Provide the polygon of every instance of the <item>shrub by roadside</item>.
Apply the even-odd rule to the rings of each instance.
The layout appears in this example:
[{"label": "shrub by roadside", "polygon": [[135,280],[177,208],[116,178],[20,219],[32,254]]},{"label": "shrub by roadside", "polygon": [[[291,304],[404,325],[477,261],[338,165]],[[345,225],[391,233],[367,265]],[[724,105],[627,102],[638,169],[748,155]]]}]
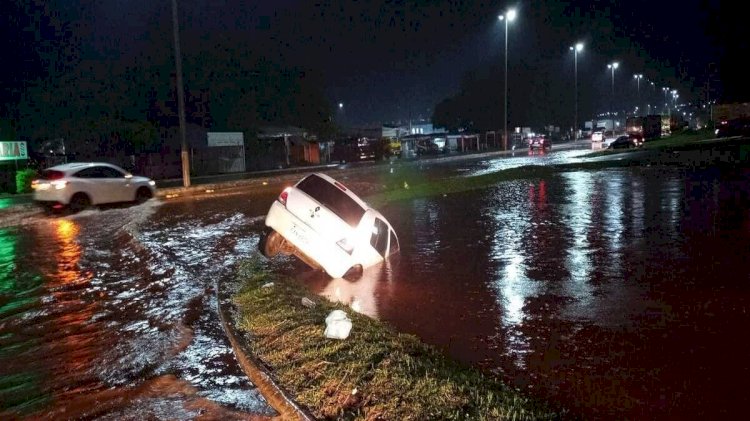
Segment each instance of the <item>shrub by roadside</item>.
[{"label": "shrub by roadside", "polygon": [[32,169],[25,169],[16,171],[16,177],[15,175],[16,183],[16,193],[27,193],[31,192],[31,183],[34,178],[38,175],[36,171]]},{"label": "shrub by roadside", "polygon": [[[233,300],[238,310],[237,326],[251,335],[249,346],[252,352],[270,368],[277,382],[318,418],[333,419],[477,419],[557,419],[563,415],[525,397],[517,391],[471,368],[465,367],[445,357],[433,348],[422,343],[413,335],[399,334],[382,323],[310,294],[305,287],[290,279],[282,279],[264,270],[258,259],[248,259],[239,266],[238,274],[242,287]],[[354,326],[348,340],[326,339],[323,335],[325,318],[332,309],[341,309],[347,312]],[[300,304],[303,296],[313,300],[316,304],[310,308]],[[270,281],[274,285],[264,287]]]}]

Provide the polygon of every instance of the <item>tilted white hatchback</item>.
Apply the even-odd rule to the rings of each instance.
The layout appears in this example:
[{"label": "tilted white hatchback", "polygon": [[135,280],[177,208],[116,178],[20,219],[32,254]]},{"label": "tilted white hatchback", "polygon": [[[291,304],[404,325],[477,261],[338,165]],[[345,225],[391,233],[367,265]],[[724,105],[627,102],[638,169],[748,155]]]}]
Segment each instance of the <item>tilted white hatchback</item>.
[{"label": "tilted white hatchback", "polygon": [[145,177],[134,176],[117,166],[105,163],[71,163],[52,167],[42,171],[39,178],[32,181],[33,199],[38,203],[46,207],[56,209],[68,207],[75,212],[91,205],[135,201],[140,202],[150,199],[155,194],[155,182]]},{"label": "tilted white hatchback", "polygon": [[378,263],[399,251],[398,239],[392,227],[380,213],[370,207],[341,183],[324,174],[309,174],[292,187],[287,187],[272,205],[266,217],[265,223],[270,229],[260,241],[259,248],[266,257],[271,257],[279,253],[292,254],[314,268],[321,268],[334,278],[342,277],[348,273],[356,275],[366,268]]}]

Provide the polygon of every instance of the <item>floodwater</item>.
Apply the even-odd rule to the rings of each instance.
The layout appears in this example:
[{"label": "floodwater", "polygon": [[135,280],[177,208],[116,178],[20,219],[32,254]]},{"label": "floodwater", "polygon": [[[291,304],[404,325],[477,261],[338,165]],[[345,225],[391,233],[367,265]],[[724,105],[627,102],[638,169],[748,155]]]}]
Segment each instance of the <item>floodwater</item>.
[{"label": "floodwater", "polygon": [[0,228],[0,419],[67,419],[90,418],[115,419],[266,419],[276,415],[240,369],[219,321],[215,289],[217,280],[231,278],[231,270],[236,260],[254,253],[257,243],[256,224],[261,210],[248,203],[236,202],[229,210],[216,208],[212,200],[190,200],[164,204],[155,200],[140,206],[127,206],[88,211],[69,217],[25,216],[18,225]]},{"label": "floodwater", "polygon": [[736,418],[743,416],[750,399],[743,384],[750,373],[750,341],[745,338],[750,319],[750,273],[748,262],[750,247],[750,172],[666,169],[655,167],[560,173],[549,178],[504,182],[487,190],[405,202],[382,209],[400,236],[401,256],[392,262],[368,270],[360,280],[352,282],[309,273],[301,276],[317,293],[351,305],[352,309],[389,322],[400,331],[413,333],[458,359],[473,364],[556,406],[568,408],[572,415],[595,419],[673,419]]},{"label": "floodwater", "polygon": [[[750,244],[750,176],[747,172],[650,167],[646,168],[562,172],[548,177],[505,182],[484,190],[392,204],[381,209],[399,233],[402,251],[397,259],[366,271],[360,280],[329,279],[289,257],[267,261],[273,270],[298,276],[314,291],[418,336],[456,358],[476,366],[576,416],[597,419],[669,419],[740,418],[750,399],[743,386],[749,370],[750,342],[745,337],[750,299],[750,275],[746,259]],[[258,194],[245,187],[217,194],[90,211],[71,217],[47,218],[24,208],[3,214],[0,223],[0,419],[219,419],[264,419],[276,415],[237,365],[217,317],[216,281],[231,281],[232,267],[241,258],[255,254],[263,215],[286,179]],[[430,162],[346,171],[334,175],[359,194],[399,180],[480,174],[529,163],[541,165],[576,160],[579,150],[544,155],[445,163]]]},{"label": "floodwater", "polygon": [[[164,202],[156,200],[140,206],[117,206],[87,211],[68,217],[46,217],[28,203],[3,209],[0,218],[0,419],[16,418],[45,419],[103,418],[108,419],[261,419],[276,415],[238,366],[221,327],[217,311],[216,284],[219,280],[232,284],[232,268],[239,259],[255,254],[262,220],[276,194],[302,175],[281,175],[268,186],[240,187],[199,197],[174,199]],[[436,161],[348,169],[336,175],[357,191],[363,192],[403,176],[439,178],[462,172],[468,164],[481,169],[486,161],[457,164],[447,170]],[[289,268],[289,261],[274,262],[282,268]]]}]

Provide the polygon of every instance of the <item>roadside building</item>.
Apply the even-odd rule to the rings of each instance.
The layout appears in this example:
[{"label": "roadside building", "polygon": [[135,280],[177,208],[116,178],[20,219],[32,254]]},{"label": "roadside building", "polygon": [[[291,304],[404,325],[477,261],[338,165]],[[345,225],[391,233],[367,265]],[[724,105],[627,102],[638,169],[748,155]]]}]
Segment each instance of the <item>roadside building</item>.
[{"label": "roadside building", "polygon": [[302,128],[291,126],[268,126],[261,128],[256,136],[258,143],[258,154],[250,159],[256,169],[269,169],[262,167],[270,165],[275,168],[299,165],[314,165],[329,162],[332,142],[320,140]]}]

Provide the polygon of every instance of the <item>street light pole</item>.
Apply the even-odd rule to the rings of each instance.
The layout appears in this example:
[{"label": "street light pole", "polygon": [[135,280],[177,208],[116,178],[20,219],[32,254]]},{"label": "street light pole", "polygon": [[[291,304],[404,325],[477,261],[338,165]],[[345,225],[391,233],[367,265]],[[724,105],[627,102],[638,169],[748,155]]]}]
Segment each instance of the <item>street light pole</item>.
[{"label": "street light pole", "polygon": [[574,110],[574,140],[577,141],[578,139],[578,99],[577,76],[577,57],[579,52],[583,50],[583,44],[579,42],[574,46],[569,47],[574,53],[574,103],[575,101]]},{"label": "street light pole", "polygon": [[614,62],[607,65],[607,69],[611,69],[611,92],[610,109],[612,125],[612,131],[614,136],[615,129],[615,125],[613,109],[614,97],[614,75],[615,71],[619,66],[619,62]]},{"label": "street light pole", "polygon": [[505,21],[505,57],[504,88],[504,149],[507,149],[508,135],[507,125],[508,121],[508,23],[513,21],[516,16],[516,9],[510,9],[504,14],[499,16],[498,19]]},{"label": "street light pole", "polygon": [[[649,95],[650,98],[649,103],[657,99],[654,98],[656,91],[655,83],[652,81],[650,81],[650,85],[652,86],[652,93],[653,94]],[[649,114],[653,113],[652,112],[650,105],[649,108]]]},{"label": "street light pole", "polygon": [[184,101],[184,92],[182,72],[180,46],[178,17],[177,0],[172,0],[172,15],[175,56],[176,76],[178,108],[179,128],[181,143],[181,155],[183,186],[188,188],[191,184],[190,177],[189,154],[186,138],[185,108]]},{"label": "street light pole", "polygon": [[637,105],[636,107],[638,110],[641,104],[640,101],[640,81],[643,77],[643,75],[641,74],[636,74],[634,75],[634,79],[636,79],[637,83]]}]

